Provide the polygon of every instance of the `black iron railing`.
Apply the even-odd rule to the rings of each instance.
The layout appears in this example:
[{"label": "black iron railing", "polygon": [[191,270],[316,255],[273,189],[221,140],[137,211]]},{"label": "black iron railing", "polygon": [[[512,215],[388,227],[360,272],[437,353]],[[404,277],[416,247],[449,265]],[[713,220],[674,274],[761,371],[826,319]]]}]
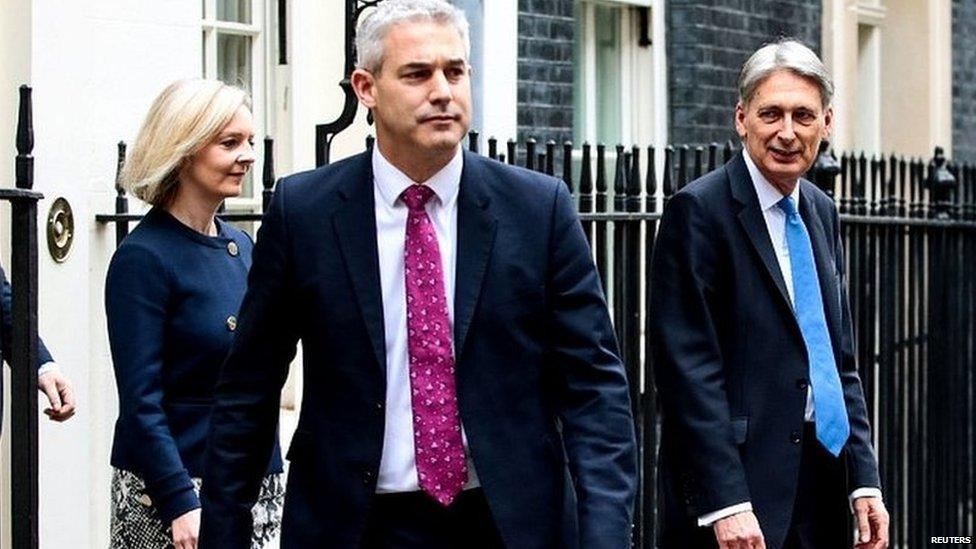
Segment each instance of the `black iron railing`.
[{"label": "black iron railing", "polygon": [[16,549],[36,549],[38,545],[38,420],[37,380],[38,280],[37,203],[44,196],[33,190],[34,176],[32,106],[31,87],[21,85],[16,143],[15,188],[0,188],[0,199],[12,203],[11,235],[12,335],[11,356],[5,358],[11,366],[11,431],[7,436],[12,437],[11,452],[11,542]]}]

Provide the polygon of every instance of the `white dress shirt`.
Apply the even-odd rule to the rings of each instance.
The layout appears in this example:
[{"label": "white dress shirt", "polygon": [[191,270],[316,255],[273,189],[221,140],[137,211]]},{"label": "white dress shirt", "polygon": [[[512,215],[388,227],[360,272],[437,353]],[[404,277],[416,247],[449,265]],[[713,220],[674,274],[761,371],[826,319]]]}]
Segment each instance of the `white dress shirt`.
[{"label": "white dress shirt", "polygon": [[50,372],[60,371],[58,364],[52,361],[50,361],[45,363],[38,368],[37,373],[38,377]]},{"label": "white dress shirt", "polygon": [[[757,195],[760,208],[763,214],[767,229],[787,290],[792,305],[794,301],[794,292],[788,244],[785,237],[786,215],[776,204],[785,196],[764,177],[747,152],[744,148],[743,157]],[[699,526],[709,526],[723,518],[747,511],[752,511],[751,502],[743,502],[699,517],[698,522]],[[805,422],[814,422],[815,416],[812,388],[808,386],[807,391],[804,418]],[[854,490],[850,495],[850,501],[860,497],[882,497],[882,492],[876,488],[866,487]],[[800,205],[800,185],[796,183],[790,195],[799,211]]]},{"label": "white dress shirt", "polygon": [[[416,469],[409,369],[404,264],[404,250],[408,209],[400,198],[401,193],[415,182],[387,161],[375,146],[372,155],[377,242],[385,334],[386,364],[385,434],[377,485],[377,493],[417,491],[419,487]],[[423,183],[434,191],[434,196],[425,204],[436,233],[441,256],[448,316],[453,328],[457,233],[457,201],[464,157],[459,150],[447,166]],[[462,435],[468,467],[468,481],[464,489],[479,486],[468,448],[467,438],[462,424]]]}]

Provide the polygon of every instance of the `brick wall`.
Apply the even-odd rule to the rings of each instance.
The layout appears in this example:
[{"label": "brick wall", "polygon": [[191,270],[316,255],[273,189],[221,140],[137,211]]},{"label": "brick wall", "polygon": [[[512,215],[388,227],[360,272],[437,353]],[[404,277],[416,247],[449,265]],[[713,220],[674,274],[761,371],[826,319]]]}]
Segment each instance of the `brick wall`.
[{"label": "brick wall", "polygon": [[737,99],[736,82],[739,70],[749,55],[765,43],[783,36],[796,37],[819,53],[821,32],[821,0],[669,0],[666,17],[670,118],[669,123],[670,141],[674,143],[703,143],[736,139],[733,123],[733,109]]},{"label": "brick wall", "polygon": [[[521,142],[531,136],[543,142],[549,138],[560,142],[572,138],[573,114],[573,45],[575,27],[573,15],[574,0],[518,0],[518,60],[517,139]],[[496,136],[503,139],[515,136]]]},{"label": "brick wall", "polygon": [[952,94],[953,158],[958,161],[967,162],[976,162],[976,4],[971,0],[953,0],[952,7]]}]

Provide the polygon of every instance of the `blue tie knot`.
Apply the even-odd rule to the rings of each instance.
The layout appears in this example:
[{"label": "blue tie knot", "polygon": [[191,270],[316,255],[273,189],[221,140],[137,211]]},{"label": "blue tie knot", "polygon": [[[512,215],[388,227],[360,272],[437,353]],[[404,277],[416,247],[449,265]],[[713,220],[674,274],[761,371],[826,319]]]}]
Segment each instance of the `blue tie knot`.
[{"label": "blue tie knot", "polygon": [[798,213],[792,196],[785,196],[776,204],[786,215],[790,220],[795,220]]}]

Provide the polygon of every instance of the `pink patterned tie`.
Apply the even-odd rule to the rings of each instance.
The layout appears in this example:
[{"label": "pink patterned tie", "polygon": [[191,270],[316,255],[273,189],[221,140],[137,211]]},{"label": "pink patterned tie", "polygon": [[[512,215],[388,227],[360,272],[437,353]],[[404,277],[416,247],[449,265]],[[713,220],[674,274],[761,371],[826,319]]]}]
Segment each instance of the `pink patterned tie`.
[{"label": "pink patterned tie", "polygon": [[428,186],[414,184],[404,191],[400,197],[409,208],[405,242],[405,276],[407,307],[408,341],[416,465],[420,487],[444,506],[448,506],[461,491],[468,476],[457,403],[451,325],[448,316],[441,259],[436,233],[424,206],[434,193]]}]

